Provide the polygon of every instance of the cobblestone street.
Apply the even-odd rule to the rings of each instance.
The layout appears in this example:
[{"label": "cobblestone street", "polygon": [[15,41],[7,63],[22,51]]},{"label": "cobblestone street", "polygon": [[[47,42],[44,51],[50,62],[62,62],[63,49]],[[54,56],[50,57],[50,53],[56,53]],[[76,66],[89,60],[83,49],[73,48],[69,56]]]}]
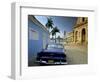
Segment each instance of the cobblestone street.
[{"label": "cobblestone street", "polygon": [[82,46],[65,46],[67,57],[68,63],[69,65],[74,64],[87,64],[88,62],[88,52],[86,47]]}]

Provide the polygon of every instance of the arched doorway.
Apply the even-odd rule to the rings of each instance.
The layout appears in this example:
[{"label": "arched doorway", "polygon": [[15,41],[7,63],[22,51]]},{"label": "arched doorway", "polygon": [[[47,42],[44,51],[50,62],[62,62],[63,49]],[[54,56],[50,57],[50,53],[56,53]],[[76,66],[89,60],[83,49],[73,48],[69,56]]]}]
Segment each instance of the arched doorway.
[{"label": "arched doorway", "polygon": [[76,31],[75,34],[75,42],[77,42],[78,38],[78,31]]},{"label": "arched doorway", "polygon": [[83,44],[86,40],[86,31],[84,27],[82,30],[82,42]]}]

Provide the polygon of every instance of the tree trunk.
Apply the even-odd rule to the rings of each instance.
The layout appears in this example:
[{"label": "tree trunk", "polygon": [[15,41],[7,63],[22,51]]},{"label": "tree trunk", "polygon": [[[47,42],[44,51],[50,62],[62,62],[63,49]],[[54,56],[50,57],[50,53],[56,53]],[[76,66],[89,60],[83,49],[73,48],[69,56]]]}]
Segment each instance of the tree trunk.
[{"label": "tree trunk", "polygon": [[59,44],[60,42],[60,37],[59,39]]},{"label": "tree trunk", "polygon": [[55,34],[55,44],[56,42],[56,32]]}]

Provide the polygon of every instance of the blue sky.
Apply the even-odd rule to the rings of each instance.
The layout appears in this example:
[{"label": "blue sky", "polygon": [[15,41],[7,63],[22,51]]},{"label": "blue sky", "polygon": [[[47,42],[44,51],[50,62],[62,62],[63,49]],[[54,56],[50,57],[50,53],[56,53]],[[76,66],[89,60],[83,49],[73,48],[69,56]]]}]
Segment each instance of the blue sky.
[{"label": "blue sky", "polygon": [[73,28],[74,24],[75,25],[77,18],[78,17],[69,17],[65,16],[67,17],[63,16],[36,16],[35,14],[36,19],[42,23],[44,26],[47,22],[47,17],[51,17],[53,21],[55,27],[56,25],[60,31],[60,33],[57,33],[57,36],[61,35],[59,36],[62,37],[63,37],[64,33],[65,30],[67,32],[65,33],[71,32]]}]

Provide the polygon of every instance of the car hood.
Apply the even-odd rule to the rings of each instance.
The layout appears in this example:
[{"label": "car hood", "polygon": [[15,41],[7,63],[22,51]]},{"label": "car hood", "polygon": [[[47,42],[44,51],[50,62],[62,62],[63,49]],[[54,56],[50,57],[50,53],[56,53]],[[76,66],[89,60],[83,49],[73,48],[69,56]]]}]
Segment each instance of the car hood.
[{"label": "car hood", "polygon": [[53,52],[56,53],[54,52],[59,53],[64,53],[64,50],[62,49],[50,49],[42,51],[45,52]]}]

